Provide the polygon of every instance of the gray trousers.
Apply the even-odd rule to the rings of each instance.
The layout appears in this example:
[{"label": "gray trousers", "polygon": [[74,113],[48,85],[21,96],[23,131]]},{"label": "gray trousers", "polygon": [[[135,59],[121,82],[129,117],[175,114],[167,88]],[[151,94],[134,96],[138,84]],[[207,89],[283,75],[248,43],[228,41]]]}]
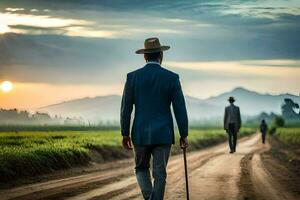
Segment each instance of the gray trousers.
[{"label": "gray trousers", "polygon": [[[167,174],[166,169],[170,153],[171,145],[152,145],[140,146],[134,145],[135,159],[135,169],[137,180],[141,190],[143,196],[145,200],[163,200],[164,196],[166,180]],[[153,185],[152,182],[150,172],[150,165],[151,155],[152,157],[152,162],[153,170],[152,168]]]},{"label": "gray trousers", "polygon": [[228,138],[230,150],[235,152],[236,151],[237,137],[237,133],[235,128],[235,124],[234,123],[230,123],[229,126],[229,130],[227,130],[228,136]]}]

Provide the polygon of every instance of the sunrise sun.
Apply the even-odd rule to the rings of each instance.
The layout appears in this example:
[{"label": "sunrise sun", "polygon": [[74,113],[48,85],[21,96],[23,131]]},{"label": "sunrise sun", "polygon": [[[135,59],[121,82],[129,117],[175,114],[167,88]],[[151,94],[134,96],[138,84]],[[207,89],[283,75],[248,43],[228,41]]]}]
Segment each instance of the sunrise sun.
[{"label": "sunrise sun", "polygon": [[9,26],[1,24],[0,25],[0,34],[2,34],[10,31],[10,30]]},{"label": "sunrise sun", "polygon": [[13,88],[13,83],[9,81],[6,81],[2,82],[0,87],[3,92],[10,92]]}]

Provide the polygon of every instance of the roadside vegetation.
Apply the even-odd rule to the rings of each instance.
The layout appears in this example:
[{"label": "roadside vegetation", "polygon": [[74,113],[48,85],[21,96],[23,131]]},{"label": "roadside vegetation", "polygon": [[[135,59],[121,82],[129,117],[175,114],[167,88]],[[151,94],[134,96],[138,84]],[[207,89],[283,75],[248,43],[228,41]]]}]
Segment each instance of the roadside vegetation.
[{"label": "roadside vegetation", "polygon": [[298,120],[289,120],[285,121],[281,116],[278,116],[274,118],[272,124],[271,123],[271,128],[269,131],[269,133],[279,140],[285,144],[289,146],[296,147],[296,148],[300,147],[300,124]]},{"label": "roadside vegetation", "polygon": [[300,147],[300,128],[278,128],[276,131],[275,137],[284,143],[288,145],[294,145]]},{"label": "roadside vegetation", "polygon": [[[42,174],[61,169],[65,169],[80,165],[86,165],[93,161],[96,153],[97,162],[105,162],[124,158],[132,156],[132,152],[123,150],[121,144],[121,139],[120,132],[116,130],[102,130],[100,131],[56,131],[52,132],[40,131],[8,132],[0,132],[0,183],[20,178]],[[220,129],[206,129],[204,130],[191,130],[189,136],[190,146],[189,150],[195,150],[216,144],[226,140],[226,135],[224,130]],[[256,131],[250,128],[246,128],[241,131],[241,136],[253,133]],[[179,153],[180,149],[178,146],[178,138],[176,138],[176,144],[172,153]]]}]

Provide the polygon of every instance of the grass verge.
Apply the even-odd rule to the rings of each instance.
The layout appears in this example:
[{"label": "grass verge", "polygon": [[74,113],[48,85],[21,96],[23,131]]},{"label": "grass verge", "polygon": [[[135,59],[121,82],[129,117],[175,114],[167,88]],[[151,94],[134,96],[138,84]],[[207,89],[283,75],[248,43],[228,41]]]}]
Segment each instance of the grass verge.
[{"label": "grass verge", "polygon": [[296,146],[300,147],[300,128],[279,128],[275,131],[277,132],[274,134],[275,137],[284,143],[288,145]]}]

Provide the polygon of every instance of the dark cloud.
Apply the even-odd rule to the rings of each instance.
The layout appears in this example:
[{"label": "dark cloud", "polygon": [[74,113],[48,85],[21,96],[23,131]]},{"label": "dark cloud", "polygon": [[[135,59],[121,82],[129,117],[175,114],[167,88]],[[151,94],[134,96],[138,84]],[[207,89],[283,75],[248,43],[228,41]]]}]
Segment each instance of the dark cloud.
[{"label": "dark cloud", "polygon": [[114,76],[111,76],[113,71],[117,71],[124,72],[128,70],[128,65],[136,63],[140,59],[134,54],[134,50],[138,48],[138,44],[134,41],[118,39],[119,40],[94,39],[75,37],[71,37],[51,35],[40,35],[34,36],[9,33],[2,36],[0,42],[0,52],[1,58],[0,67],[2,71],[2,75],[14,79],[13,76],[21,81],[59,83],[96,83],[103,82],[107,80],[115,81]]},{"label": "dark cloud", "polygon": [[[112,82],[120,79],[125,72],[136,68],[143,63],[142,57],[135,55],[134,51],[143,46],[143,38],[153,36],[159,36],[163,43],[171,44],[171,50],[165,54],[165,59],[175,61],[215,61],[238,60],[300,59],[300,15],[299,8],[292,7],[288,4],[281,6],[274,7],[256,2],[254,6],[248,6],[252,1],[211,1],[161,0],[145,1],[133,0],[129,1],[119,0],[64,0],[44,0],[3,0],[0,4],[0,10],[4,11],[6,7],[21,8],[26,8],[15,12],[34,15],[47,15],[53,17],[65,19],[79,19],[95,22],[83,28],[119,31],[120,35],[116,38],[107,38],[73,37],[65,35],[66,26],[50,28],[18,24],[9,26],[14,30],[22,31],[27,34],[5,34],[0,37],[0,75],[17,79],[21,81],[59,83],[97,83]],[[31,12],[30,9],[37,9],[39,12]],[[167,22],[165,19],[176,20]],[[44,12],[45,8],[51,12]],[[173,32],[184,32],[179,34]],[[127,32],[133,35],[128,36]]]}]

